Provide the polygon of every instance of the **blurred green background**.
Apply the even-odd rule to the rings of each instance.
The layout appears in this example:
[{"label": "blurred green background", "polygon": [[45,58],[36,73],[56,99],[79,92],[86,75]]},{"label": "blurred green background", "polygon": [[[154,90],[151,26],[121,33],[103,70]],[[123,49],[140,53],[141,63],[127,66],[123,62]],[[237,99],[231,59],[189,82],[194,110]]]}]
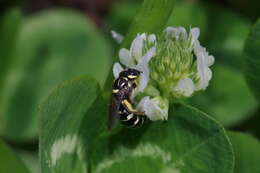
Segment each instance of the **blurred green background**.
[{"label": "blurred green background", "polygon": [[[40,172],[38,160],[38,106],[60,82],[86,74],[96,79],[102,88],[107,88],[105,84],[113,62],[117,56],[118,45],[111,38],[110,31],[114,30],[122,34],[126,34],[133,18],[141,5],[142,0],[20,0],[6,1],[0,0],[0,7],[0,127],[1,145],[17,154],[18,160],[24,162],[31,172]],[[260,109],[245,80],[243,73],[243,49],[244,43],[252,26],[260,15],[260,0],[255,0],[178,0],[168,22],[168,26],[184,26],[187,30],[191,27],[199,27],[201,31],[200,41],[216,59],[213,68],[213,78],[208,89],[185,101],[207,113],[212,115],[228,129],[243,132],[260,139]],[[253,147],[259,147],[259,142],[252,138],[253,144],[247,144]],[[234,145],[242,151],[246,153],[246,144],[240,146]],[[0,149],[0,157],[6,151]],[[234,137],[234,142],[240,139]]]}]

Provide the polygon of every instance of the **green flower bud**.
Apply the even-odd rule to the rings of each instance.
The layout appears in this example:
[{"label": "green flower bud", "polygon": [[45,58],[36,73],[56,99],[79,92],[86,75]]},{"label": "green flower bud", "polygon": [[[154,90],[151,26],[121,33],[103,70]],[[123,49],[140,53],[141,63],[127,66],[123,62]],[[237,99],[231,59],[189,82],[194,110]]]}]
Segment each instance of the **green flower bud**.
[{"label": "green flower bud", "polygon": [[157,42],[156,54],[151,60],[149,64],[150,73],[150,77],[153,82],[159,89],[163,96],[168,97],[180,97],[180,94],[176,94],[174,89],[177,85],[179,80],[189,77],[192,77],[192,74],[196,73],[196,69],[194,63],[193,51],[192,42],[192,36],[190,35],[185,40],[185,35],[180,32],[179,37],[169,37],[168,33],[163,33],[159,38]]}]

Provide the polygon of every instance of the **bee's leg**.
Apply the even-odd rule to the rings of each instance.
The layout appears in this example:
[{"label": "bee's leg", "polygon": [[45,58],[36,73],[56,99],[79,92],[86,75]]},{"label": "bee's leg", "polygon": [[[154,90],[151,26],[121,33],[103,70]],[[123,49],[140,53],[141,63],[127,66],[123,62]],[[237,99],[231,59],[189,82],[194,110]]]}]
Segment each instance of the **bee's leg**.
[{"label": "bee's leg", "polygon": [[132,105],[129,100],[125,99],[122,101],[122,104],[128,112],[132,112],[130,113],[134,112],[134,108],[133,110]]},{"label": "bee's leg", "polygon": [[133,113],[139,116],[145,116],[145,113],[144,112],[137,111],[133,112]]},{"label": "bee's leg", "polygon": [[132,105],[133,105],[133,101],[130,99],[128,99],[128,102]]},{"label": "bee's leg", "polygon": [[129,100],[126,99],[122,101],[122,104],[128,112],[133,113],[139,116],[143,116],[146,114],[143,112],[137,111],[132,108],[132,105]]}]

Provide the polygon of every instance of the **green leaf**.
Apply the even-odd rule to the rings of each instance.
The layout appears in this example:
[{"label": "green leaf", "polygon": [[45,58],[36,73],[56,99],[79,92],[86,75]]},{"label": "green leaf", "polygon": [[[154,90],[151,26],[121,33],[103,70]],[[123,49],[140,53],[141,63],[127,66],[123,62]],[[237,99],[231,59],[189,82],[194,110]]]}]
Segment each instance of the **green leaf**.
[{"label": "green leaf", "polygon": [[46,173],[51,172],[74,173],[80,173],[87,172],[88,166],[87,162],[89,159],[98,135],[103,131],[106,112],[107,107],[104,103],[100,95],[98,84],[93,80],[84,77],[84,78],[77,79],[63,83],[52,92],[52,93],[41,107],[40,112],[41,123],[40,126],[40,160],[42,172]]},{"label": "green leaf", "polygon": [[160,172],[167,173],[189,173],[193,172],[202,173],[233,173],[233,163],[234,159],[231,145],[222,126],[200,111],[192,107],[183,105],[173,105],[170,107],[169,118],[167,122],[150,122],[141,128],[139,129],[129,129],[125,128],[108,138],[100,139],[97,147],[98,149],[94,152],[92,164],[92,173],[140,173],[156,173]]},{"label": "green leaf", "polygon": [[230,67],[226,65],[219,65],[217,64],[212,66],[213,70],[213,76],[208,88],[206,90],[195,95],[191,98],[187,99],[187,102],[196,107],[197,107],[211,115],[219,121],[226,126],[233,126],[238,124],[250,118],[250,117],[257,107],[257,102],[251,94],[249,89],[243,77],[242,73],[234,68]]},{"label": "green leaf", "polygon": [[16,153],[21,160],[23,161],[27,168],[28,168],[29,172],[34,173],[40,173],[41,171],[40,172],[40,167],[38,155],[38,151],[37,150],[32,152],[33,151],[23,150],[18,149],[17,151],[16,149]]},{"label": "green leaf", "polygon": [[29,172],[22,162],[17,157],[13,151],[0,139],[0,162],[1,164],[0,169],[0,173],[29,173]]},{"label": "green leaf", "polygon": [[24,23],[20,33],[15,54],[15,62],[7,76],[3,90],[4,95],[1,100],[0,109],[3,115],[0,127],[0,134],[12,140],[27,140],[36,137],[38,128],[37,121],[37,107],[56,85],[62,81],[84,74],[93,77],[103,86],[105,80],[109,71],[111,63],[111,53],[110,46],[101,33],[97,32],[93,25],[87,20],[85,16],[79,14],[68,10],[53,10],[40,13],[35,16],[27,18]]},{"label": "green leaf", "polygon": [[187,1],[182,1],[177,3],[176,2],[176,7],[172,13],[170,18],[169,18],[167,26],[182,26],[186,28],[188,30],[192,27],[199,27],[200,29],[200,35],[199,40],[205,40],[206,37],[209,29],[208,22],[210,16],[208,13],[207,8],[203,5],[197,2],[191,3],[193,2]]},{"label": "green leaf", "polygon": [[244,49],[244,64],[246,80],[247,80],[249,86],[252,90],[258,101],[260,101],[260,89],[259,91],[260,86],[260,82],[259,78],[260,74],[260,53],[259,49],[260,45],[260,19],[259,19],[254,26],[251,31],[246,41]]},{"label": "green leaf", "polygon": [[208,48],[209,52],[213,54],[218,62],[222,62],[236,67],[240,70],[242,65],[241,61],[242,57],[244,43],[247,36],[250,30],[251,23],[237,14],[222,8],[212,6],[212,7],[208,8],[210,17],[208,25],[211,26],[208,32],[209,34],[208,38],[208,42],[205,46]]},{"label": "green leaf", "polygon": [[111,30],[114,30],[124,35],[125,35],[128,29],[130,24],[138,10],[140,6],[140,2],[126,1],[120,1],[116,3],[111,7],[111,10],[110,10],[106,21],[108,26]]},{"label": "green leaf", "polygon": [[260,144],[258,140],[251,136],[242,133],[234,132],[229,132],[228,135],[229,136],[234,149],[235,161],[235,166],[234,173],[259,173],[260,171],[260,167],[259,163],[260,159]]},{"label": "green leaf", "polygon": [[256,21],[259,16],[259,11],[260,1],[258,0],[250,0],[246,1],[242,0],[227,0],[226,2],[230,9],[231,8],[237,10],[242,15],[246,17],[251,19],[252,21]]},{"label": "green leaf", "polygon": [[136,36],[139,33],[144,33],[142,32],[149,33],[157,33],[164,29],[165,26],[172,12],[174,6],[175,0],[144,0],[144,1],[141,8],[139,12],[135,17],[125,38],[122,44],[122,47],[128,47],[132,41]]},{"label": "green leaf", "polygon": [[3,88],[3,82],[6,74],[8,70],[8,68],[12,62],[13,56],[13,51],[16,40],[17,33],[20,27],[22,16],[20,10],[16,8],[15,8],[8,10],[4,15],[0,17],[0,44],[0,57],[1,61],[0,66],[0,98],[1,96],[1,88]]}]

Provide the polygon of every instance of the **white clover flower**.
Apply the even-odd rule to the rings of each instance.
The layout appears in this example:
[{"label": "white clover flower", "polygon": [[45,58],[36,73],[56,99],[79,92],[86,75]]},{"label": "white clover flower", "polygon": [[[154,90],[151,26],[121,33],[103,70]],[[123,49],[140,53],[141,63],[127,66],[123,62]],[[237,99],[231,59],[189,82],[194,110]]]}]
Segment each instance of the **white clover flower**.
[{"label": "white clover flower", "polygon": [[[214,63],[214,57],[209,55],[205,48],[200,45],[199,39],[200,32],[199,28],[191,28],[188,34],[184,27],[167,27],[164,32],[165,33],[163,42],[158,42],[156,57],[152,61],[152,70],[151,75],[153,80],[160,86],[161,90],[166,90],[164,91],[168,90],[165,95],[171,95],[176,98],[186,97],[190,97],[195,91],[202,90],[206,89],[212,76],[212,73],[209,67]],[[193,55],[194,52],[195,58]]]},{"label": "white clover flower", "polygon": [[[191,97],[195,91],[204,90],[206,89],[212,77],[212,73],[210,67],[214,62],[214,57],[207,52],[205,48],[201,46],[198,39],[200,34],[199,28],[191,28],[188,33],[184,27],[167,27],[162,34],[157,38],[154,34],[148,35],[144,33],[142,34],[138,34],[131,44],[130,49],[122,48],[119,52],[119,57],[120,63],[116,62],[113,67],[113,73],[115,78],[118,78],[120,72],[124,69],[121,64],[126,68],[134,68],[142,72],[140,76],[139,85],[134,91],[130,99],[134,102],[138,93],[142,92],[143,95],[136,107],[137,111],[144,111],[148,118],[153,121],[162,120],[167,120],[168,116],[169,100],[187,97]],[[114,38],[119,39],[118,34],[114,33]]]}]

